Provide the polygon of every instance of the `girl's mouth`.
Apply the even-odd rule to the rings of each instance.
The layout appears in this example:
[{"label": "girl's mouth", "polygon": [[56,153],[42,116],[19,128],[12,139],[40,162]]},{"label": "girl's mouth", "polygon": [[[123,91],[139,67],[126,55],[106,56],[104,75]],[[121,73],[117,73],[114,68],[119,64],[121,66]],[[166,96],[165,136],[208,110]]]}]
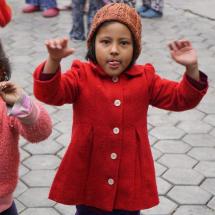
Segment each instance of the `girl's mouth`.
[{"label": "girl's mouth", "polygon": [[119,68],[120,64],[121,64],[120,61],[115,60],[112,60],[108,61],[108,64],[111,69],[115,69]]}]

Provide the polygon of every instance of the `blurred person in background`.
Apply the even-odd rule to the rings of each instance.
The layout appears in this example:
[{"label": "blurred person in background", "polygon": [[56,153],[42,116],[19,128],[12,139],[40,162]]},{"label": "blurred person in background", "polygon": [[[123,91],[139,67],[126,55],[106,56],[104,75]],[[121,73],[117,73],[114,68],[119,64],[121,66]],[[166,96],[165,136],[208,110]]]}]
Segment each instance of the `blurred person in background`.
[{"label": "blurred person in background", "polygon": [[58,15],[59,13],[59,9],[57,8],[57,4],[56,0],[25,0],[26,5],[23,7],[22,12],[25,13],[30,13],[38,11],[42,11],[43,18],[44,17],[48,18],[50,17],[54,17]]},{"label": "blurred person in background", "polygon": [[142,5],[138,10],[139,15],[143,18],[157,18],[162,17],[163,13],[163,11],[164,1],[162,0],[142,0]]}]

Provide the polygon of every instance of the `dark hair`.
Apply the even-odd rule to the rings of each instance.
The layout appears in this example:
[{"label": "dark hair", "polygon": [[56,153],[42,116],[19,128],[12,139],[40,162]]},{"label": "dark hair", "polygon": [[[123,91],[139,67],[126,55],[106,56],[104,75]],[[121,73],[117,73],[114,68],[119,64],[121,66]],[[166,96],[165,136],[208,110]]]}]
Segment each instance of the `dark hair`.
[{"label": "dark hair", "polygon": [[11,70],[9,60],[6,55],[3,48],[1,41],[0,42],[0,73],[3,74],[3,78],[1,79],[0,80],[1,81],[8,81],[10,79],[11,75]]},{"label": "dark hair", "polygon": [[[86,57],[86,60],[90,60],[91,61],[95,64],[97,64],[97,62],[95,50],[95,44],[96,36],[100,28],[108,25],[112,23],[113,22],[114,22],[114,20],[112,21],[107,21],[102,23],[96,30],[93,36],[89,46],[88,49],[85,59]],[[135,63],[136,59],[136,50],[137,46],[135,42],[134,37],[131,31],[132,38],[133,48],[133,54],[132,59],[128,67],[126,68],[128,69]]]}]

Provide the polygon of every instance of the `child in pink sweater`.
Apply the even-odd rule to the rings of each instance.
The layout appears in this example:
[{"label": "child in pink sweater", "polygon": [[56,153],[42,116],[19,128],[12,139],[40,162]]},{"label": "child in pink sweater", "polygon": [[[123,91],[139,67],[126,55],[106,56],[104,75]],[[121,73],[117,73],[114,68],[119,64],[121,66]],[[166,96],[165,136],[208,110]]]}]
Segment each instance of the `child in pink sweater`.
[{"label": "child in pink sweater", "polygon": [[18,214],[13,199],[13,193],[16,187],[18,179],[19,154],[18,143],[20,135],[30,142],[35,143],[46,139],[51,133],[52,127],[51,120],[46,110],[39,104],[26,95],[20,87],[9,81],[11,75],[9,62],[4,52],[1,42],[0,43],[0,214],[8,215],[11,214],[16,215]]}]

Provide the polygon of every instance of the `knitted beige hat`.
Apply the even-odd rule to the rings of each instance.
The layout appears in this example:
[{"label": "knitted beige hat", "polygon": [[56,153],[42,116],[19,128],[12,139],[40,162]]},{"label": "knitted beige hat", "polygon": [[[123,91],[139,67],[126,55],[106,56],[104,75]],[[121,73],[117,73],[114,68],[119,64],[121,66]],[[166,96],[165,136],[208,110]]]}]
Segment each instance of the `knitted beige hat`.
[{"label": "knitted beige hat", "polygon": [[138,57],[141,51],[141,29],[142,29],[140,16],[138,14],[135,9],[123,3],[111,3],[113,4],[108,4],[103,7],[99,10],[97,12],[95,16],[94,17],[88,37],[87,42],[88,47],[89,47],[92,41],[94,34],[98,28],[101,24],[107,21],[117,21],[121,23],[126,25],[130,30],[133,36],[135,45],[134,56],[135,61]]}]

